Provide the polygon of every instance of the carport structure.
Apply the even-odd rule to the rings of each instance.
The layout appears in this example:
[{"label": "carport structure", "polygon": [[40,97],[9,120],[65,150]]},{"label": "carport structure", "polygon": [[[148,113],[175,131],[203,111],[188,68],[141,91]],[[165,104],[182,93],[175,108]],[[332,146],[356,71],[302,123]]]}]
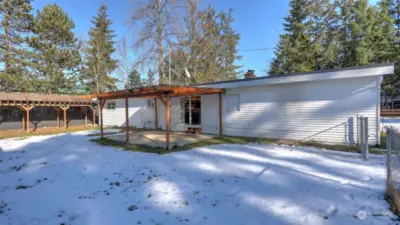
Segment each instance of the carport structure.
[{"label": "carport structure", "polygon": [[224,93],[224,89],[218,88],[205,88],[195,87],[181,86],[159,85],[160,86],[155,86],[132,89],[120,91],[108,92],[96,94],[91,95],[91,98],[97,98],[100,103],[100,117],[101,137],[103,138],[104,134],[103,129],[103,108],[107,100],[125,99],[125,109],[126,119],[125,123],[126,137],[126,142],[129,143],[129,105],[128,98],[152,98],[155,103],[155,127],[158,128],[158,123],[157,100],[158,99],[162,102],[165,108],[166,128],[166,149],[171,150],[170,139],[170,103],[171,97],[181,97],[205,95],[210,94],[219,94],[219,134],[222,135],[222,93]]},{"label": "carport structure", "polygon": [[0,106],[15,106],[19,108],[22,112],[22,129],[28,131],[26,132],[31,132],[30,127],[30,111],[35,107],[54,107],[57,112],[57,126],[60,127],[60,110],[63,110],[64,129],[67,129],[67,110],[71,107],[80,107],[85,108],[85,125],[88,126],[87,117],[87,108],[91,108],[93,113],[93,125],[95,125],[96,111],[92,106],[92,101],[90,96],[83,96],[61,95],[47,95],[43,94],[23,93],[0,93]]}]

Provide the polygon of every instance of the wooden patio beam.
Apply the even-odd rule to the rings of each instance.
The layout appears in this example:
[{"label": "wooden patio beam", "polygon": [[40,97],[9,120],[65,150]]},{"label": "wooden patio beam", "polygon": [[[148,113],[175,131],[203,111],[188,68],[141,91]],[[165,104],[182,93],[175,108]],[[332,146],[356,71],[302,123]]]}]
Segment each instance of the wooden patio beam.
[{"label": "wooden patio beam", "polygon": [[163,104],[165,107],[166,105],[166,100],[161,96],[159,96],[159,98]]},{"label": "wooden patio beam", "polygon": [[89,126],[88,125],[88,108],[86,107],[84,107],[85,115],[85,127]]},{"label": "wooden patio beam", "polygon": [[126,118],[125,124],[126,122],[125,126],[126,125],[125,127],[126,131],[126,142],[129,143],[129,99],[127,98],[125,98],[125,112],[126,116],[125,120]]},{"label": "wooden patio beam", "polygon": [[100,124],[101,134],[101,138],[105,137],[104,136],[104,132],[103,119],[103,108],[106,101],[107,100],[100,100]]},{"label": "wooden patio beam", "polygon": [[170,139],[170,95],[166,95],[166,102],[165,106],[166,116],[166,148],[167,150],[171,150]]},{"label": "wooden patio beam", "polygon": [[155,114],[155,128],[157,131],[158,127],[158,113],[157,102],[157,98],[154,98],[154,102]]}]

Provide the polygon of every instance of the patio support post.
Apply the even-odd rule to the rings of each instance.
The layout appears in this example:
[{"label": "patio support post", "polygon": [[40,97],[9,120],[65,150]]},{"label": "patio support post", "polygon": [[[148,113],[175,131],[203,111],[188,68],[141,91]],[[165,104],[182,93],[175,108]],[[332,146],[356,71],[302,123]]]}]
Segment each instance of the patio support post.
[{"label": "patio support post", "polygon": [[67,110],[71,107],[69,106],[61,107],[63,106],[59,107],[63,110],[64,114],[64,129],[67,129]]},{"label": "patio support post", "polygon": [[25,130],[26,129],[25,114],[25,110],[21,107],[20,106],[22,121],[22,130]]},{"label": "patio support post", "polygon": [[167,150],[171,150],[170,141],[170,94],[168,94],[167,93],[165,102],[166,114],[166,148]]},{"label": "patio support post", "polygon": [[127,96],[125,99],[125,105],[126,121],[126,142],[129,143],[129,102]]},{"label": "patio support post", "polygon": [[154,98],[154,102],[155,114],[155,128],[157,131],[158,127],[158,115],[157,102],[157,98]]},{"label": "patio support post", "polygon": [[104,136],[103,120],[103,108],[106,101],[107,100],[100,100],[100,122],[101,134],[101,138],[105,137]]},{"label": "patio support post", "polygon": [[57,115],[57,127],[60,128],[60,109],[56,107],[55,107]]},{"label": "patio support post", "polygon": [[89,126],[88,125],[88,108],[87,107],[83,108],[85,109],[85,127]]},{"label": "patio support post", "polygon": [[30,111],[29,107],[26,111],[27,115],[26,113],[26,118],[27,122],[26,127],[28,134],[30,131]]},{"label": "patio support post", "polygon": [[28,106],[30,105],[25,106],[21,106],[23,105],[19,106],[26,111],[26,129],[29,134],[30,130],[30,110],[35,106]]},{"label": "patio support post", "polygon": [[222,136],[223,132],[222,114],[222,93],[219,93],[219,135]]}]

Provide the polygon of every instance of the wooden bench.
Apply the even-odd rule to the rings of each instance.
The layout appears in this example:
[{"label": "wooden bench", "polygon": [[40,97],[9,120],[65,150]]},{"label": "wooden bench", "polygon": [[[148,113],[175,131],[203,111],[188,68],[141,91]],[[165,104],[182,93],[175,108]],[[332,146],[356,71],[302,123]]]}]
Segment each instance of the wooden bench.
[{"label": "wooden bench", "polygon": [[199,127],[188,127],[186,131],[186,133],[191,134],[200,134],[201,132],[201,128]]}]

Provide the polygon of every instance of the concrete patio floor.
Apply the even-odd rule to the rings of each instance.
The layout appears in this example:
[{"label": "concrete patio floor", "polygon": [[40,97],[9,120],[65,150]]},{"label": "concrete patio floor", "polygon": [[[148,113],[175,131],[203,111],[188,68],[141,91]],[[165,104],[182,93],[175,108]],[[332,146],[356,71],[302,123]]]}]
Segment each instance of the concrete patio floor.
[{"label": "concrete patio floor", "polygon": [[[131,144],[142,145],[146,145],[154,147],[165,147],[166,137],[165,131],[130,131],[129,142]],[[215,137],[214,135],[202,134],[187,134],[183,132],[170,132],[170,140],[171,146],[181,146],[194,143],[213,138]],[[106,137],[108,138],[117,141],[125,142],[126,134],[122,133],[120,134],[113,135]]]}]

